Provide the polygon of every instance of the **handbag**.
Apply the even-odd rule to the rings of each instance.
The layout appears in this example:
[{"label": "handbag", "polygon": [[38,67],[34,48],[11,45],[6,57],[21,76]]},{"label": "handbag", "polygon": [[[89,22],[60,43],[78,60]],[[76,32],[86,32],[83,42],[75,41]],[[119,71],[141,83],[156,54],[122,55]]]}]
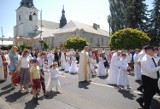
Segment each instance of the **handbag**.
[{"label": "handbag", "polygon": [[16,84],[20,82],[20,76],[19,76],[16,74],[12,76],[11,81],[14,83],[12,84]]}]

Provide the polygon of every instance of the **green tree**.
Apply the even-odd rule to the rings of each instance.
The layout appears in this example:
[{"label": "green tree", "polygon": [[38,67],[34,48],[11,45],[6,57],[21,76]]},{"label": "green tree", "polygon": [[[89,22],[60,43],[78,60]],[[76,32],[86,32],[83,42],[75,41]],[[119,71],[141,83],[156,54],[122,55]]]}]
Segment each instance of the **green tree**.
[{"label": "green tree", "polygon": [[147,34],[140,30],[136,29],[128,28],[124,28],[126,29],[120,30],[118,31],[113,34],[112,35],[109,42],[109,46],[112,50],[119,49],[130,49],[141,48],[145,45],[149,43],[150,39],[147,35]]},{"label": "green tree", "polygon": [[68,49],[74,49],[74,50],[78,49],[82,50],[84,47],[89,45],[89,44],[86,40],[85,38],[81,38],[80,36],[74,36],[74,37],[67,39],[64,43],[64,47]]},{"label": "green tree", "polygon": [[110,11],[111,15],[108,16],[108,21],[110,28],[111,31],[110,32],[114,33],[114,32],[124,28],[125,27],[124,20],[124,16],[125,8],[126,0],[109,0],[110,6]]},{"label": "green tree", "polygon": [[125,15],[124,14],[125,18],[125,21],[126,27],[135,28],[145,31],[147,31],[147,27],[146,25],[148,21],[147,12],[148,14],[147,8],[147,4],[146,6],[145,0],[127,0],[126,4]]},{"label": "green tree", "polygon": [[110,29],[110,32],[113,33],[124,28],[130,27],[131,28],[135,28],[145,31],[149,30],[148,29],[147,25],[146,25],[148,21],[147,12],[148,14],[147,7],[147,6],[144,1],[146,0],[109,0],[110,6],[110,13],[111,13],[108,17],[108,21]]},{"label": "green tree", "polygon": [[49,45],[45,42],[42,40],[40,41],[39,42],[41,46],[42,51],[43,50],[47,50],[49,47]]},{"label": "green tree", "polygon": [[152,41],[150,42],[154,45],[160,45],[160,0],[154,0],[153,5],[153,9],[151,11],[151,17],[150,15],[151,23],[149,33],[150,36],[152,36]]}]

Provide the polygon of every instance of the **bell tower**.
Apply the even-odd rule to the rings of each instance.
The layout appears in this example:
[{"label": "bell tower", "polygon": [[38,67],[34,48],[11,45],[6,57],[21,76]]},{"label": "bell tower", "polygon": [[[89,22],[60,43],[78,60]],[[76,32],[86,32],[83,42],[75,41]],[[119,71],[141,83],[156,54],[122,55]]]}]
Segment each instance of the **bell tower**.
[{"label": "bell tower", "polygon": [[64,27],[67,23],[67,21],[65,15],[64,5],[63,4],[62,15],[60,21],[60,25],[59,26],[60,28]]},{"label": "bell tower", "polygon": [[20,5],[16,11],[16,26],[14,28],[14,36],[17,37],[21,36],[25,38],[35,37],[36,36],[36,32],[38,28],[38,9],[34,6],[33,1],[34,0],[22,0],[20,3]]}]

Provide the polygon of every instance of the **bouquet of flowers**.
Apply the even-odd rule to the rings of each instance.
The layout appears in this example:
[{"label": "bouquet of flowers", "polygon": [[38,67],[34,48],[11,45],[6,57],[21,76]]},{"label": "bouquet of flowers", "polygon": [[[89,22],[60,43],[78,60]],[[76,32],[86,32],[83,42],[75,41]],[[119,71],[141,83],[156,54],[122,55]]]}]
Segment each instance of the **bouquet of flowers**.
[{"label": "bouquet of flowers", "polygon": [[131,70],[132,70],[130,66],[127,67],[127,71],[130,75],[131,74]]}]

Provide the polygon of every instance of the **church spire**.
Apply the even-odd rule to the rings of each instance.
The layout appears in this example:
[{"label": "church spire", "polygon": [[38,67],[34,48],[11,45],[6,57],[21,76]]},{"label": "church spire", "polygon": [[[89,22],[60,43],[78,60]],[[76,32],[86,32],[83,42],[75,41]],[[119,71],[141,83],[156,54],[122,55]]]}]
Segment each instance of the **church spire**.
[{"label": "church spire", "polygon": [[22,6],[29,8],[33,7],[34,6],[33,1],[34,0],[22,0],[20,4],[20,8]]},{"label": "church spire", "polygon": [[65,15],[64,5],[63,4],[62,15],[60,21],[60,25],[59,26],[60,28],[64,27],[67,23],[67,21]]}]

